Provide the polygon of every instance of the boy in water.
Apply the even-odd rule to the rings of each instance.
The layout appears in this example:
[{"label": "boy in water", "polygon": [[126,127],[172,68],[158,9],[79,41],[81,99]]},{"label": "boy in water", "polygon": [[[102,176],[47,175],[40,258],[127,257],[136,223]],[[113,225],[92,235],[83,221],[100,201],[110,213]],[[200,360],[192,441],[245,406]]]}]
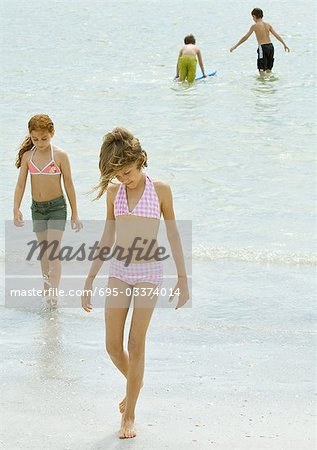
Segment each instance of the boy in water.
[{"label": "boy in water", "polygon": [[277,32],[273,28],[270,24],[262,20],[263,16],[263,11],[259,8],[254,8],[251,13],[253,19],[255,24],[251,26],[248,32],[239,40],[237,44],[230,48],[230,53],[249,38],[253,32],[255,32],[258,44],[257,54],[258,52],[257,66],[261,77],[272,72],[274,60],[274,48],[271,42],[270,37],[270,32],[278,40],[283,44],[285,51],[290,51],[286,44]]},{"label": "boy in water", "polygon": [[186,78],[189,83],[193,83],[195,79],[196,73],[197,57],[204,79],[206,76],[202,60],[201,51],[197,48],[196,43],[195,37],[191,34],[184,38],[184,45],[179,52],[179,54],[176,69],[176,80],[178,77],[182,83]]}]

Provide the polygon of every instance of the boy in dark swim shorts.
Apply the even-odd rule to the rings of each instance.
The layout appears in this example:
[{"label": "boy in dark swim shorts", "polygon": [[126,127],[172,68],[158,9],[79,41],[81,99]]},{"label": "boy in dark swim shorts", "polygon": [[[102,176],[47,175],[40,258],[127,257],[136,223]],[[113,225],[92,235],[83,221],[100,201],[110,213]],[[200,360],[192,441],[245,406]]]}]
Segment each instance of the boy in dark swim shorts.
[{"label": "boy in dark swim shorts", "polygon": [[248,32],[239,40],[237,44],[230,48],[230,53],[249,38],[253,32],[255,32],[258,44],[258,48],[257,51],[258,55],[257,66],[261,77],[266,74],[271,73],[273,67],[274,61],[274,47],[270,39],[270,32],[278,40],[283,44],[284,50],[289,52],[289,49],[281,37],[273,28],[270,24],[263,21],[263,11],[259,8],[254,8],[251,13],[253,19],[255,24],[251,26]]},{"label": "boy in dark swim shorts", "polygon": [[257,53],[258,54],[257,65],[259,72],[271,72],[273,67],[274,61],[274,47],[272,43],[267,43],[269,44],[263,44],[258,46]]}]

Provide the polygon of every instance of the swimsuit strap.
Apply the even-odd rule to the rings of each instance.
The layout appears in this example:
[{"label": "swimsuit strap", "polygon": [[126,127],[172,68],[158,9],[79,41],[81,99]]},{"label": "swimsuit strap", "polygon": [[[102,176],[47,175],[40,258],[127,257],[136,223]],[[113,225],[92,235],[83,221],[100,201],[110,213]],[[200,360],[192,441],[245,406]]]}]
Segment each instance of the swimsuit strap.
[{"label": "swimsuit strap", "polygon": [[32,151],[30,161],[33,162],[32,159],[33,161],[33,156],[35,152],[36,148],[34,145],[31,149],[31,153]]}]

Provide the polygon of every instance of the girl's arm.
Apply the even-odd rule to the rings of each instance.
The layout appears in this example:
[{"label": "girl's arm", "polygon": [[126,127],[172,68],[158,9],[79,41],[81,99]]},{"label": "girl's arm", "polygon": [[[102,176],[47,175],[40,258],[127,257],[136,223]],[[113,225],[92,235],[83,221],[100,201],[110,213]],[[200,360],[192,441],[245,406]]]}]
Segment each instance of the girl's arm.
[{"label": "girl's arm", "polygon": [[72,213],[71,214],[71,223],[72,229],[76,229],[78,232],[83,226],[79,219],[78,215],[76,197],[75,191],[72,179],[70,163],[67,154],[61,151],[61,170],[63,178],[64,187],[70,204]]},{"label": "girl's arm", "polygon": [[162,198],[161,207],[166,227],[168,241],[169,241],[172,253],[178,273],[178,281],[173,291],[170,301],[174,298],[175,294],[174,292],[179,288],[180,293],[176,309],[177,309],[184,305],[189,300],[189,295],[186,271],[183,252],[180,238],[175,218],[171,188],[167,184],[162,184],[161,188],[162,192]]},{"label": "girl's arm", "polygon": [[[107,217],[105,226],[103,234],[99,243],[99,249],[106,248],[112,248],[115,240],[115,227],[114,206],[114,202],[113,189],[108,187],[107,194]],[[84,288],[84,292],[82,296],[82,306],[85,311],[89,313],[92,309],[91,300],[92,285],[94,280],[97,275],[103,264],[103,259],[98,257],[99,253],[94,255],[94,259],[91,265],[91,267],[87,276]]]},{"label": "girl's arm", "polygon": [[20,170],[19,175],[16,186],[14,196],[14,205],[13,209],[14,219],[14,224],[17,226],[24,226],[23,218],[22,214],[20,210],[20,207],[25,190],[28,173],[28,168],[27,164],[28,160],[27,153],[24,153],[22,158]]}]

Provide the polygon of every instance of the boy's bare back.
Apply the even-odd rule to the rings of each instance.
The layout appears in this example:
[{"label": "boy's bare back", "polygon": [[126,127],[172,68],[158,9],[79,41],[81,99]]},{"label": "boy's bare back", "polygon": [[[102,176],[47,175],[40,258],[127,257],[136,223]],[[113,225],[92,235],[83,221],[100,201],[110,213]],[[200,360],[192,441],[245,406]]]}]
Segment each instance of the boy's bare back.
[{"label": "boy's bare back", "polygon": [[[263,45],[274,45],[271,43],[270,34],[271,34],[279,41],[281,42],[284,47],[285,51],[289,51],[289,49],[282,38],[273,28],[269,23],[263,21],[263,11],[259,8],[254,8],[251,13],[253,19],[255,23],[251,26],[249,30],[235,45],[230,48],[230,52],[234,51],[238,47],[243,43],[254,33],[255,33],[259,48]],[[272,59],[274,55],[274,49],[273,47],[271,57]]]},{"label": "boy's bare back", "polygon": [[187,44],[183,46],[180,52],[180,55],[183,56],[192,56],[196,57],[199,51],[199,50],[196,45],[192,44]]},{"label": "boy's bare back", "polygon": [[251,28],[252,28],[256,35],[257,41],[259,45],[272,43],[271,42],[270,37],[270,33],[272,28],[270,24],[261,20],[253,24]]},{"label": "boy's bare back", "polygon": [[180,77],[180,81],[183,82],[186,78],[189,83],[194,82],[196,73],[196,69],[197,59],[203,75],[203,77],[206,77],[203,64],[201,52],[196,45],[196,41],[194,36],[191,34],[184,37],[184,46],[180,49],[176,66],[176,79]]}]

